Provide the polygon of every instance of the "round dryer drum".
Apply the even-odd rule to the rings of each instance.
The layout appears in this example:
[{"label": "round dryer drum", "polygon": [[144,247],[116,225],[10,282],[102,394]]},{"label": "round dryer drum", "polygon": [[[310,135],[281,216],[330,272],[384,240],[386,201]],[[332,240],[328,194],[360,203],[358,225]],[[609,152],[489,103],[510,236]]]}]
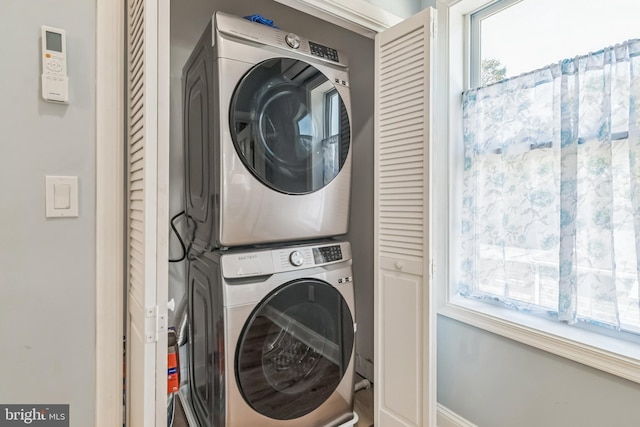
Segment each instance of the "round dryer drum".
[{"label": "round dryer drum", "polygon": [[289,58],[274,58],[259,63],[246,74],[236,88],[230,108],[230,125],[233,142],[239,156],[244,164],[259,181],[277,191],[287,194],[307,194],[323,188],[337,176],[346,161],[350,143],[350,126],[348,114],[343,101],[333,82],[315,67],[303,61]]},{"label": "round dryer drum", "polygon": [[317,279],[300,279],[288,283],[278,288],[266,297],[253,311],[240,336],[236,353],[236,376],[241,393],[246,402],[256,411],[270,418],[282,420],[296,419],[312,412],[322,405],[338,387],[348,367],[354,343],[353,318],[345,300],[333,286]]}]

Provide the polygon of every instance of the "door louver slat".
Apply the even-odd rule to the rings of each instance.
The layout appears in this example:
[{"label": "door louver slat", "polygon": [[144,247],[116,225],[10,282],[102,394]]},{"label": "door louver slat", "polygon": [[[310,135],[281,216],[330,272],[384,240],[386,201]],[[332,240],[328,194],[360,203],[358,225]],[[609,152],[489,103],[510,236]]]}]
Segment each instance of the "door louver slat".
[{"label": "door louver slat", "polygon": [[[380,254],[389,253],[401,254],[416,260],[422,259],[423,253],[424,232],[421,221],[424,216],[424,156],[423,149],[425,129],[423,103],[424,83],[424,29],[420,28],[380,47],[380,63],[385,64],[379,70],[379,102],[380,108],[378,127],[379,137],[378,184],[381,191],[378,198],[381,226],[379,232]],[[401,230],[384,224],[402,224],[406,219],[418,220],[413,229]],[[412,191],[403,191],[409,187]]]}]

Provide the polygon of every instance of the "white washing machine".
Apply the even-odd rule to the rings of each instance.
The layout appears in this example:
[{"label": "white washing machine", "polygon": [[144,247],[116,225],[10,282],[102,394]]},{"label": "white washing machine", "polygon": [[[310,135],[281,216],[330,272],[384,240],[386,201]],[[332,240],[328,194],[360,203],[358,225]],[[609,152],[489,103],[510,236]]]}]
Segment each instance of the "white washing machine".
[{"label": "white washing machine", "polygon": [[350,93],[347,62],[344,52],[297,35],[222,13],[217,11],[183,69],[183,91],[186,212],[192,226],[192,238],[197,244],[209,249],[317,239],[345,234],[348,230],[351,169]]},{"label": "white washing machine", "polygon": [[189,375],[190,407],[201,427],[336,427],[357,419],[353,409],[355,311],[350,246],[348,242],[326,241],[322,243],[257,250],[204,251],[193,256],[189,264],[188,284],[189,312]]}]

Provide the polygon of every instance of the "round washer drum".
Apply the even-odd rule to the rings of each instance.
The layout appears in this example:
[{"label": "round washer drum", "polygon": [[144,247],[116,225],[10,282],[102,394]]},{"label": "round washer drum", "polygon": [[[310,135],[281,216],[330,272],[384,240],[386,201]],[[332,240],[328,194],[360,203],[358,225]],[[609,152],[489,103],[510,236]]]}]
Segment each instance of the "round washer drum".
[{"label": "round washer drum", "polygon": [[314,411],[332,395],[342,380],[350,360],[354,342],[353,317],[345,300],[335,288],[327,283],[316,279],[298,279],[283,285],[264,298],[256,307],[245,325],[238,341],[235,364],[236,377],[240,391],[247,404],[260,413],[270,418],[284,420],[296,419]]}]

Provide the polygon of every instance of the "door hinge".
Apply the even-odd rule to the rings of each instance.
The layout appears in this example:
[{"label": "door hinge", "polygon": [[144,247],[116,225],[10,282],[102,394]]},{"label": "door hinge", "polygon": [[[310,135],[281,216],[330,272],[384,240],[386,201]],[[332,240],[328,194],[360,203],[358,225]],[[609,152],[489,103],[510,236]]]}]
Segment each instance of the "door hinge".
[{"label": "door hinge", "polygon": [[167,317],[168,317],[166,313],[159,313],[159,309],[157,305],[153,307],[148,307],[145,312],[146,312],[145,319],[145,342],[148,343],[156,342],[159,340],[160,334],[167,331]]},{"label": "door hinge", "polygon": [[435,264],[433,260],[434,259],[430,259],[429,264],[429,269],[430,279],[433,279],[435,274]]}]

